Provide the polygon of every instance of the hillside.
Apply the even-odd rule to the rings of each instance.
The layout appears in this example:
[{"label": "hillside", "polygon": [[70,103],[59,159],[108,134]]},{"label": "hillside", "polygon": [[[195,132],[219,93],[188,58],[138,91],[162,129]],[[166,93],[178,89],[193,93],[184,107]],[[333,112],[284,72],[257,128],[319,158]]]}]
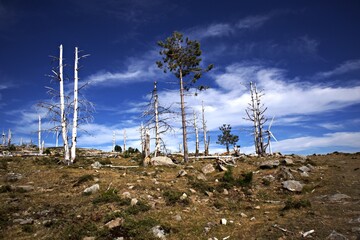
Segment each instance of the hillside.
[{"label": "hillside", "polygon": [[[135,155],[124,158],[120,156],[86,156],[82,156],[72,167],[59,164],[56,156],[0,157],[0,230],[0,238],[9,239],[195,239],[360,239],[360,154],[335,153],[324,155],[299,156],[295,155],[278,155],[265,158],[250,156],[236,157],[234,166],[224,165],[226,171],[220,171],[214,159],[197,160],[186,164],[178,164],[171,166],[140,166]],[[301,189],[289,188],[297,191],[286,190],[283,183],[287,180],[295,180],[301,183]],[[131,168],[114,168],[109,167],[93,168],[92,163],[97,162],[117,166],[138,166]],[[92,193],[84,193],[84,189],[99,184],[99,190]],[[205,174],[203,168],[210,164],[217,170]]]}]

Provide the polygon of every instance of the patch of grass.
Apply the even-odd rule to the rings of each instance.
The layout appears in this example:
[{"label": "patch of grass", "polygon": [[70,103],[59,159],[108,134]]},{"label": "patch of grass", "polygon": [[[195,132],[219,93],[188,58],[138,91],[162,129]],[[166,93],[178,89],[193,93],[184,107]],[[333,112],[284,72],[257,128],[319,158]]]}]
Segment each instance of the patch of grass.
[{"label": "patch of grass", "polygon": [[78,186],[85,182],[94,180],[94,176],[90,174],[84,174],[86,175],[82,175],[73,186],[74,187]]},{"label": "patch of grass", "polygon": [[181,205],[185,206],[190,204],[190,202],[188,198],[183,199],[183,200],[179,198],[183,195],[183,192],[172,190],[166,190],[163,192],[163,196],[165,200],[167,205],[176,205],[177,203]]},{"label": "patch of grass", "polygon": [[30,233],[34,233],[35,231],[35,229],[33,225],[22,225],[22,231],[25,232]]},{"label": "patch of grass", "polygon": [[213,192],[215,188],[214,187],[210,185],[206,182],[202,180],[198,180],[193,179],[189,180],[189,184],[191,187],[192,188],[204,194],[206,194],[206,190],[208,192]]},{"label": "patch of grass", "polygon": [[137,204],[129,207],[123,212],[126,214],[131,215],[135,215],[141,212],[145,212],[150,210],[151,208],[150,206],[145,203],[141,201],[140,200]]},{"label": "patch of grass", "polygon": [[251,186],[252,182],[253,174],[252,172],[248,172],[243,174],[238,178],[237,179],[233,176],[233,172],[231,166],[224,174],[222,178],[219,180],[222,182],[221,187],[228,189],[229,189],[235,186],[240,187],[247,187]]},{"label": "patch of grass", "polygon": [[97,161],[99,162],[99,163],[103,165],[111,165],[112,163],[110,159],[101,159]]},{"label": "patch of grass", "polygon": [[43,157],[37,157],[33,159],[33,163],[37,165],[57,165],[59,164],[59,160],[57,158]]},{"label": "patch of grass", "polygon": [[112,203],[116,203],[122,206],[126,205],[130,205],[130,199],[124,199],[117,195],[117,191],[114,189],[110,189],[107,191],[103,192],[93,200],[93,204],[97,204]]},{"label": "patch of grass", "polygon": [[3,159],[0,159],[0,169],[5,170],[9,169],[8,168],[8,162],[5,158],[1,158]]},{"label": "patch of grass", "polygon": [[83,239],[86,235],[87,236],[97,235],[98,230],[96,225],[90,221],[86,221],[88,222],[73,222],[68,225],[64,230],[61,235],[60,239],[64,239],[73,240]]},{"label": "patch of grass", "polygon": [[285,203],[285,205],[283,209],[282,209],[283,211],[287,210],[294,209],[306,208],[311,207],[311,204],[309,200],[305,200],[301,199],[299,200],[295,200],[291,198],[289,198]]},{"label": "patch of grass", "polygon": [[115,237],[122,236],[126,239],[132,238],[142,240],[150,240],[157,239],[153,234],[150,229],[159,224],[160,223],[158,221],[152,218],[147,218],[139,220],[136,220],[129,218],[127,219],[126,219],[123,225],[119,227],[112,230],[111,232],[114,238]]},{"label": "patch of grass", "polygon": [[2,193],[11,192],[12,190],[10,185],[4,185],[0,187],[0,193]]}]

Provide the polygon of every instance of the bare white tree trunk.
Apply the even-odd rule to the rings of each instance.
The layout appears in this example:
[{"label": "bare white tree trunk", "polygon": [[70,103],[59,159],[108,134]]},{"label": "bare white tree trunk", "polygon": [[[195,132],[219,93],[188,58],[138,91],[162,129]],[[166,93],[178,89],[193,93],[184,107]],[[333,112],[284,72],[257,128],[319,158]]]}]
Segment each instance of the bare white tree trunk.
[{"label": "bare white tree trunk", "polygon": [[64,160],[65,162],[69,162],[70,158],[69,148],[67,132],[67,123],[65,111],[65,106],[64,91],[64,87],[63,68],[63,47],[64,46],[60,45],[59,68],[59,72],[60,90],[60,113],[61,121],[62,135],[64,147]]},{"label": "bare white tree trunk", "polygon": [[207,140],[207,129],[205,117],[205,110],[203,100],[202,102],[202,121],[203,129],[204,145],[204,155],[207,156],[208,154],[208,148],[209,148],[208,144],[209,144]]},{"label": "bare white tree trunk", "polygon": [[11,129],[9,129],[8,132],[8,138],[7,143],[9,147],[11,144],[12,136]]},{"label": "bare white tree trunk", "polygon": [[57,126],[55,131],[56,137],[55,135],[56,139],[55,147],[58,147],[58,141],[59,137],[58,128]]},{"label": "bare white tree trunk", "polygon": [[145,133],[145,158],[149,157],[150,155],[150,135],[149,130],[150,129],[146,128]]},{"label": "bare white tree trunk", "polygon": [[2,138],[2,145],[5,146],[6,144],[6,135],[3,129]]},{"label": "bare white tree trunk", "polygon": [[113,131],[112,146],[112,152],[114,152],[115,151],[116,139],[115,131]]},{"label": "bare white tree trunk", "polygon": [[124,129],[124,133],[123,137],[124,135],[123,140],[124,148],[123,152],[126,151],[126,129]]},{"label": "bare white tree trunk", "polygon": [[181,103],[180,101],[181,107],[182,126],[183,135],[183,139],[184,161],[187,162],[188,162],[188,151],[187,138],[186,119],[186,115],[184,97],[184,86],[182,74],[182,70],[179,71],[180,79],[180,97]]},{"label": "bare white tree trunk", "polygon": [[199,152],[199,137],[197,123],[197,117],[195,111],[193,113],[194,121],[195,137],[195,156],[198,156]]},{"label": "bare white tree trunk", "polygon": [[74,73],[74,104],[73,119],[72,136],[71,155],[71,163],[73,163],[75,161],[76,157],[76,151],[77,137],[78,117],[78,69],[78,59],[79,61],[78,54],[78,49],[79,48],[75,47],[75,54]]},{"label": "bare white tree trunk", "polygon": [[38,141],[39,153],[40,155],[43,154],[42,147],[41,142],[42,144],[41,137],[41,130],[42,132],[41,127],[41,117],[39,114],[38,119]]},{"label": "bare white tree trunk", "polygon": [[145,130],[143,124],[142,122],[140,130],[141,143],[142,151],[141,151],[143,158],[145,155]]},{"label": "bare white tree trunk", "polygon": [[155,158],[160,152],[160,144],[159,127],[159,120],[158,103],[157,87],[156,83],[157,84],[155,80],[154,85],[154,93],[153,91],[154,97],[154,104],[155,122],[155,154],[154,152]]}]

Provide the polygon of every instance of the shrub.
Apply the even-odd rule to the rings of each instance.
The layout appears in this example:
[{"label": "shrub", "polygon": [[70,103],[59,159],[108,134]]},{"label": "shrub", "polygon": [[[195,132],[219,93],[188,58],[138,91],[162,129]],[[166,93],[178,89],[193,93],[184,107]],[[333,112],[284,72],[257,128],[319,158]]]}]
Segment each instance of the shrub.
[{"label": "shrub", "polygon": [[179,198],[184,194],[182,192],[171,190],[167,190],[163,192],[163,196],[165,200],[167,205],[176,205],[174,204],[178,203],[182,205],[189,205],[190,203],[189,199],[187,198],[183,199],[183,200]]},{"label": "shrub", "polygon": [[233,175],[232,168],[230,167],[224,174],[222,178],[220,180],[222,183],[222,187],[228,189],[229,189],[235,186],[242,187],[248,187],[251,185],[252,181],[253,174],[252,172],[248,172],[240,175],[242,176],[236,179],[235,179]]},{"label": "shrub", "polygon": [[103,192],[93,200],[93,204],[111,203],[115,203],[114,202],[122,206],[125,205],[130,205],[130,199],[123,199],[119,196],[117,195],[117,191],[114,189],[110,189],[107,191]]},{"label": "shrub", "polygon": [[281,210],[297,209],[311,207],[311,204],[309,200],[294,200],[291,198],[289,198],[285,203],[285,207]]},{"label": "shrub", "polygon": [[141,201],[140,200],[137,204],[129,207],[125,210],[125,214],[131,215],[135,215],[141,212],[145,212],[150,210],[151,208],[150,206],[145,203]]},{"label": "shrub", "polygon": [[94,179],[93,175],[87,174],[83,175],[82,175],[73,186],[74,187],[78,186],[85,182],[89,181],[94,180]]},{"label": "shrub", "polygon": [[192,188],[204,194],[206,194],[206,192],[213,192],[215,188],[204,181],[200,180],[189,180],[189,183]]}]

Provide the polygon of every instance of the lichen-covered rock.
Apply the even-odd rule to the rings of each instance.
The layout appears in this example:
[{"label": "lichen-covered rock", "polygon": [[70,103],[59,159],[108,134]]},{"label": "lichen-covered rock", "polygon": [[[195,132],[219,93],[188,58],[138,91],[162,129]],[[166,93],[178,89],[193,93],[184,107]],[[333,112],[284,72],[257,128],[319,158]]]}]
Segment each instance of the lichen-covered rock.
[{"label": "lichen-covered rock", "polygon": [[290,191],[295,192],[301,192],[303,188],[303,185],[298,181],[292,180],[288,180],[283,182],[282,181],[283,188],[284,188]]}]

